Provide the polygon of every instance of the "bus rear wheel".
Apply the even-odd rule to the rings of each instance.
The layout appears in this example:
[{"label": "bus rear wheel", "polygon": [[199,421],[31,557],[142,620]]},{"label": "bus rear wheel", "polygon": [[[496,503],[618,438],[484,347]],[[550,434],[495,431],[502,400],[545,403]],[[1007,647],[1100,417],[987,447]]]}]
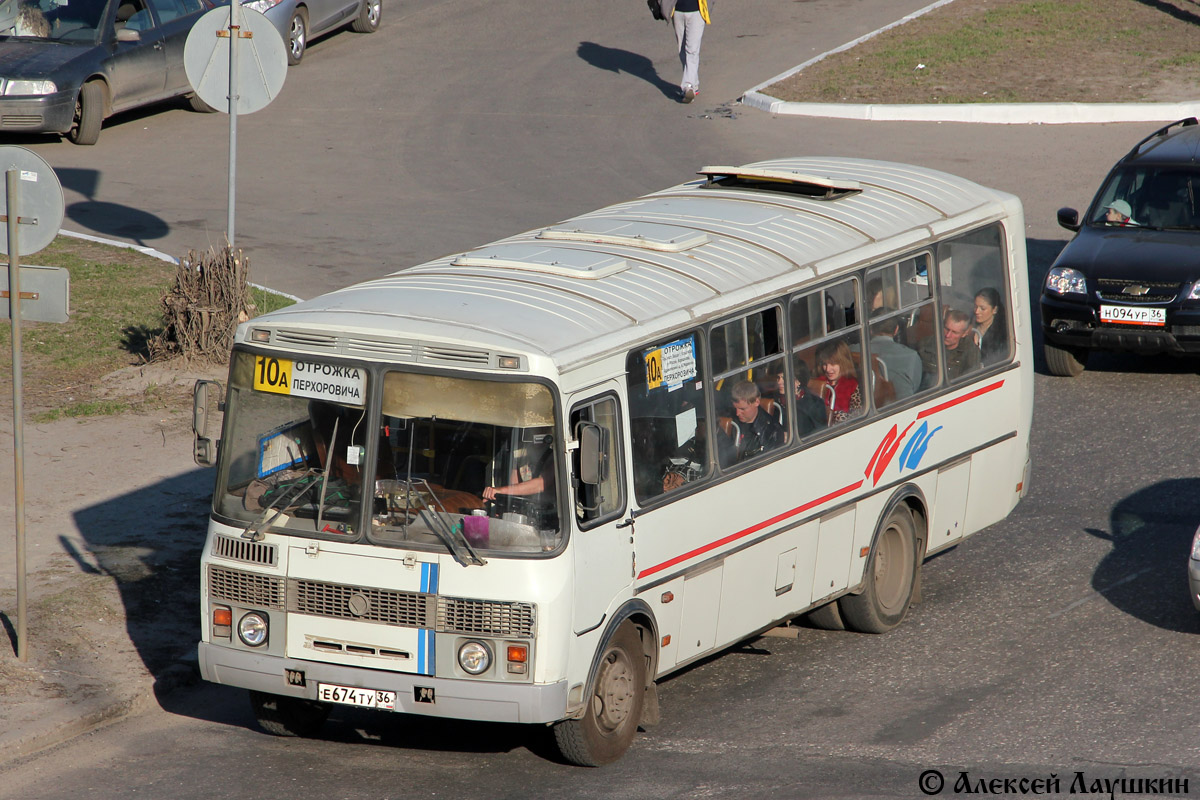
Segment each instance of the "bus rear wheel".
[{"label": "bus rear wheel", "polygon": [[642,714],[646,688],[646,663],[640,638],[634,625],[626,621],[605,646],[589,696],[586,710],[581,718],[561,721],[554,726],[556,743],[563,758],[571,763],[582,766],[601,766],[617,760],[628,748],[634,739]]},{"label": "bus rear wheel", "polygon": [[329,709],[327,705],[306,699],[275,695],[251,690],[249,694],[252,707],[258,724],[267,732],[277,736],[300,737],[310,737],[316,735],[328,717]]},{"label": "bus rear wheel", "polygon": [[917,561],[917,547],[913,517],[907,507],[901,505],[889,514],[879,535],[866,569],[862,594],[846,595],[839,599],[839,609],[848,629],[866,633],[883,633],[895,627],[904,619],[912,600],[919,565]]}]

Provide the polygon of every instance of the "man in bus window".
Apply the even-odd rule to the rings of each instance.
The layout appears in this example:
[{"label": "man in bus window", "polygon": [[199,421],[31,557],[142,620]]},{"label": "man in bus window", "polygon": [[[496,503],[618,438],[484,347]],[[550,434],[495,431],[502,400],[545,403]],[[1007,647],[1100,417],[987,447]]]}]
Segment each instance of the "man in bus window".
[{"label": "man in bus window", "polygon": [[728,431],[721,425],[722,440],[720,453],[722,465],[727,466],[749,459],[783,444],[785,439],[784,429],[769,415],[762,411],[759,401],[761,394],[757,385],[751,381],[743,380],[735,384],[731,390],[731,396],[735,418]]},{"label": "man in bus window", "polygon": [[[973,337],[969,335],[971,316],[962,311],[951,309],[945,313],[943,327],[943,343],[948,377],[951,381],[981,367],[981,355]],[[937,383],[937,368],[936,345],[932,336],[922,342],[918,349],[919,354],[922,360],[925,374],[922,389]]]},{"label": "man in bus window", "polygon": [[[905,399],[916,392],[921,383],[923,372],[922,358],[912,349],[896,341],[899,330],[899,317],[891,316],[884,319],[875,321],[871,325],[870,347],[872,354],[882,360],[887,369],[887,378],[893,385],[897,401]],[[873,317],[882,317],[893,313],[894,309],[882,307],[871,312]]]}]

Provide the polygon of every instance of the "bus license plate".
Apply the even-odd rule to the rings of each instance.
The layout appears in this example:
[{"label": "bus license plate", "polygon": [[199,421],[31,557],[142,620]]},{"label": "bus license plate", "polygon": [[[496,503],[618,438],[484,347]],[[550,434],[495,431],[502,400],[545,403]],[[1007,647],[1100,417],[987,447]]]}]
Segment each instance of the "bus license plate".
[{"label": "bus license plate", "polygon": [[1100,310],[1100,318],[1102,322],[1154,326],[1165,326],[1165,309],[1152,307],[1119,306],[1101,305]]},{"label": "bus license plate", "polygon": [[369,708],[395,710],[396,696],[395,692],[383,690],[375,690],[322,683],[318,683],[317,700]]}]

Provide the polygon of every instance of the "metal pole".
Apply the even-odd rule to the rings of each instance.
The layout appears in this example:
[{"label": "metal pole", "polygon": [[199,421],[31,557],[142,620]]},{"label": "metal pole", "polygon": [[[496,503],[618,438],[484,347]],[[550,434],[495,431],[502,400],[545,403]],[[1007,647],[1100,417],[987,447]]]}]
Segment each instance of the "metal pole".
[{"label": "metal pole", "polygon": [[227,231],[228,244],[231,249],[235,246],[235,202],[236,180],[236,157],[238,82],[238,55],[241,26],[241,0],[231,0],[230,6],[229,55],[229,149],[228,182],[228,208]]},{"label": "metal pole", "polygon": [[20,306],[18,226],[19,213],[18,204],[19,170],[10,169],[6,171],[6,205],[9,260],[9,284],[12,350],[14,444],[14,469],[16,529],[16,568],[18,601],[17,656],[22,663],[28,659],[25,521],[24,512],[23,434],[23,423]]}]

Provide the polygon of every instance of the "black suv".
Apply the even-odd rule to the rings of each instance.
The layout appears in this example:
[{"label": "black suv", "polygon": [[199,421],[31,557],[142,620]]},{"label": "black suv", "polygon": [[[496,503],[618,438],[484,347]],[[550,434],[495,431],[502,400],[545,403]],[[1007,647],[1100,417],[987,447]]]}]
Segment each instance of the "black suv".
[{"label": "black suv", "polygon": [[1040,303],[1046,362],[1053,375],[1075,376],[1083,371],[1090,349],[1134,351],[1144,353],[1200,354],[1200,162],[1200,127],[1194,117],[1166,126],[1142,140],[1114,166],[1081,221],[1075,208],[1061,208],[1057,214],[1059,225],[1078,233],[1060,254],[1046,276]]}]

